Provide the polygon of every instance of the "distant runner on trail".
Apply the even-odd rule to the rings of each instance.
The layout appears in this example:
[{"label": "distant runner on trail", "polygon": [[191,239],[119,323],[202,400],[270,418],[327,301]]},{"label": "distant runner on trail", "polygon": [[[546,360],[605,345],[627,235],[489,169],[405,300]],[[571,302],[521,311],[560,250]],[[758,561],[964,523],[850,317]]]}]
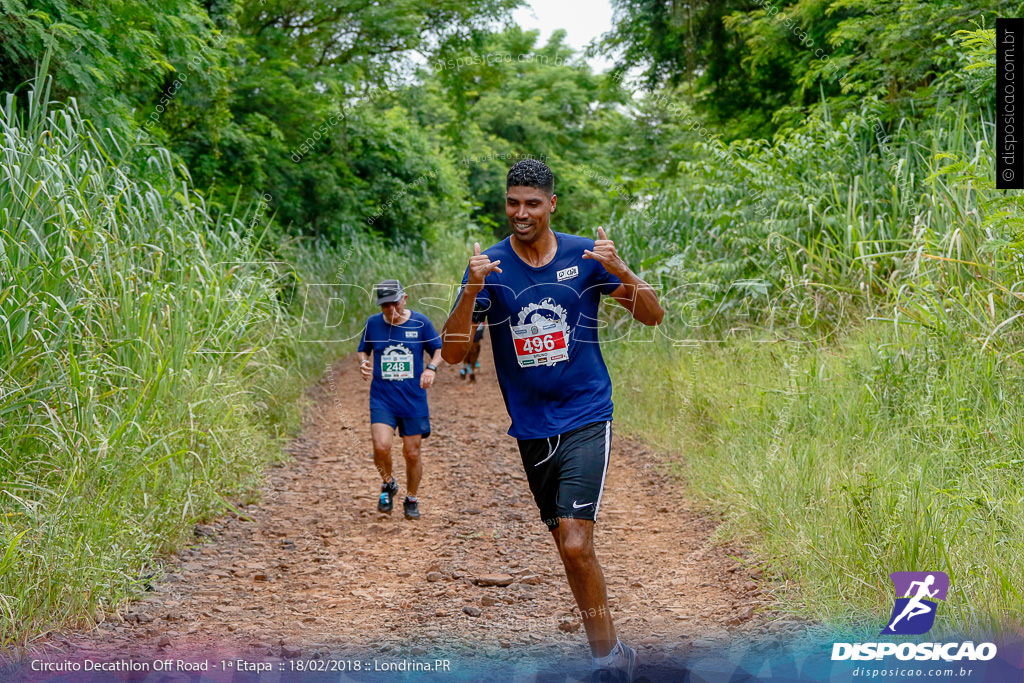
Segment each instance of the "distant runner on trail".
[{"label": "distant runner on trail", "polygon": [[470,382],[476,382],[476,372],[479,368],[479,356],[486,325],[482,322],[474,325],[475,330],[470,348],[463,360],[463,367],[460,371],[460,378],[464,379],[468,376]]},{"label": "distant runner on trail", "polygon": [[636,671],[636,652],[618,641],[608,608],[606,584],[594,551],[593,534],[609,462],[613,408],[611,383],[597,340],[597,313],[601,294],[613,297],[639,321],[650,326],[661,323],[664,312],[653,289],[630,270],[600,227],[597,240],[551,231],[549,221],[556,208],[553,173],[543,162],[524,158],[508,171],[506,186],[506,211],[513,235],[481,253],[477,243],[463,279],[463,289],[443,329],[442,357],[452,365],[462,361],[471,345],[473,321],[488,321],[497,377],[511,421],[509,434],[517,439],[528,480],[542,519],[551,531],[582,617],[591,649],[594,681],[631,681]]},{"label": "distant runner on trail", "polygon": [[[430,435],[429,411],[426,390],[432,385],[441,355],[440,339],[430,320],[423,314],[405,308],[407,297],[399,281],[393,279],[382,282],[376,286],[377,303],[383,311],[372,316],[366,321],[358,350],[360,369],[364,380],[372,379],[370,393],[370,416],[374,463],[383,480],[377,510],[390,514],[399,488],[392,474],[391,449],[395,427],[403,439],[403,454],[406,462],[407,496],[404,501],[404,514],[407,519],[419,519],[417,493],[422,474],[420,455],[421,439]],[[423,352],[433,354],[430,363],[423,367]]]}]

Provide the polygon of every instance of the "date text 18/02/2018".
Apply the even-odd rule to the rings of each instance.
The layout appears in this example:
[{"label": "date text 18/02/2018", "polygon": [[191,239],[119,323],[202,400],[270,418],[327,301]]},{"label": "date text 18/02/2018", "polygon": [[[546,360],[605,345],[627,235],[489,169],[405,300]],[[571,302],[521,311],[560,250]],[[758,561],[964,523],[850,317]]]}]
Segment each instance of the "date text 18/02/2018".
[{"label": "date text 18/02/2018", "polygon": [[418,661],[405,659],[395,660],[361,659],[327,659],[307,660],[295,659],[281,662],[280,665],[284,670],[295,671],[331,672],[336,671],[385,671],[404,672],[413,671],[434,672],[451,671],[451,664],[449,659],[438,659],[430,661]]}]

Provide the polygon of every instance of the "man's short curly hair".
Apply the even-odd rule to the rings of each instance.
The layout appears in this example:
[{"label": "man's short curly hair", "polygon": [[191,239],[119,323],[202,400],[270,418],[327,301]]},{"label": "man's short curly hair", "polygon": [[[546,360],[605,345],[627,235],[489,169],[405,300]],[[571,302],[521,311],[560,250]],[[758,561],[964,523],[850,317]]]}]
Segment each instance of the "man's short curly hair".
[{"label": "man's short curly hair", "polygon": [[544,163],[535,159],[522,159],[514,164],[509,170],[507,176],[506,190],[514,186],[521,186],[537,188],[543,191],[549,196],[553,195],[554,185],[554,177],[549,167]]}]

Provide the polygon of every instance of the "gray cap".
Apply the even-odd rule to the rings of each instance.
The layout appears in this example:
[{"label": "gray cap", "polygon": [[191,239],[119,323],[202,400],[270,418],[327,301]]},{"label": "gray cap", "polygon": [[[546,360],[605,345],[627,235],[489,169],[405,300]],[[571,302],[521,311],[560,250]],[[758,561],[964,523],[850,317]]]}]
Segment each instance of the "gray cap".
[{"label": "gray cap", "polygon": [[404,290],[400,282],[395,279],[387,279],[376,285],[377,305],[381,305],[385,303],[391,303],[400,301],[405,294]]}]

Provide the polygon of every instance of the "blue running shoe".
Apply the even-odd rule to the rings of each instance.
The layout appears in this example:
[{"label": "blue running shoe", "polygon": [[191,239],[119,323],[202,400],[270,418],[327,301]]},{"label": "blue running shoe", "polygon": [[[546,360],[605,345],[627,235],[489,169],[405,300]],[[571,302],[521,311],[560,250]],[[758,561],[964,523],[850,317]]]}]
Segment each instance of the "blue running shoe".
[{"label": "blue running shoe", "polygon": [[382,485],[381,492],[377,508],[379,512],[390,513],[393,508],[393,498],[397,495],[398,491],[397,483],[393,477],[390,482]]}]

